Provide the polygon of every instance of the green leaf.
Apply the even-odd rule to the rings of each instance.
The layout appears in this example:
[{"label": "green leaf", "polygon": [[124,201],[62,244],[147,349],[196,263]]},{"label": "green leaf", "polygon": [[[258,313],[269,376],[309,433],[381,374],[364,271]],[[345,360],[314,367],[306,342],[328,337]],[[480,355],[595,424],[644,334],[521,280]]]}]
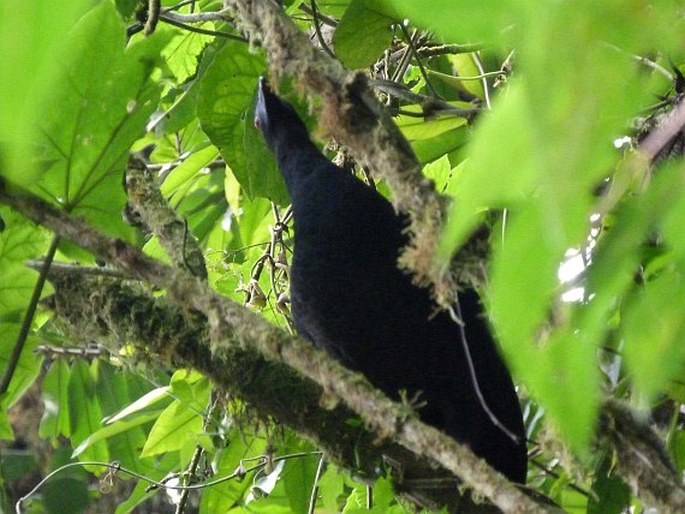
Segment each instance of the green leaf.
[{"label": "green leaf", "polygon": [[[400,129],[407,140],[411,142],[419,140],[431,139],[444,133],[466,125],[467,119],[454,116],[445,116],[434,118],[425,118],[412,116],[404,114],[395,118],[395,122]],[[403,110],[419,114],[422,112],[421,107],[414,105],[404,106]],[[462,102],[451,102],[457,107],[463,108],[468,107]]]},{"label": "green leaf", "polygon": [[70,372],[67,362],[63,359],[56,359],[47,373],[43,382],[42,392],[45,408],[39,428],[40,437],[48,439],[56,447],[59,436],[70,437],[71,433],[68,391]]},{"label": "green leaf", "polygon": [[591,315],[585,325],[604,326],[618,299],[632,287],[635,271],[639,264],[640,253],[639,248],[655,226],[682,197],[685,185],[680,167],[676,165],[671,165],[661,169],[654,177],[648,188],[642,195],[630,198],[616,213],[616,220],[611,229],[600,241],[594,253],[592,262],[588,269],[588,289],[593,296]]},{"label": "green leaf", "polygon": [[[281,206],[290,204],[290,198],[275,160],[271,152],[267,150],[261,134],[255,127],[252,116],[248,115],[243,120],[243,148],[246,167],[251,174],[250,179],[250,189],[255,191],[255,196],[262,196],[271,200]],[[250,106],[248,113],[252,113],[256,104],[256,96]],[[265,194],[256,194],[263,189]],[[248,196],[253,197],[247,190]],[[242,181],[241,186],[245,187]]]},{"label": "green leaf", "polygon": [[158,104],[161,86],[152,80],[153,73],[160,61],[159,55],[169,36],[156,35],[126,46],[125,27],[111,3],[102,2],[79,21],[65,44],[69,58],[63,61],[59,87],[55,88],[50,105],[46,107],[40,121],[42,160],[45,164],[42,180],[33,189],[41,195],[61,205],[72,214],[81,216],[95,227],[114,235],[127,236],[132,230],[121,222],[120,212],[125,202],[123,186],[123,172],[127,162],[129,146],[144,132],[146,122]]},{"label": "green leaf", "polygon": [[35,226],[19,215],[2,206],[0,212],[6,224],[5,230],[0,233],[0,286],[0,320],[13,318],[18,320],[22,315],[30,299],[37,282],[38,274],[34,271],[27,268],[25,264],[27,260],[38,257],[45,252],[48,243],[47,232]]},{"label": "green leaf", "polygon": [[[429,119],[405,115],[401,115],[394,119],[396,124],[410,143],[420,162],[424,164],[435,160],[463,146],[468,141],[467,119],[458,117],[447,116]],[[408,111],[418,113],[422,112],[420,106],[410,105],[403,108]],[[452,102],[457,106],[464,107],[463,102]]]},{"label": "green leaf", "polygon": [[157,403],[170,398],[168,385],[151,390],[112,416],[105,419],[105,423],[114,423],[118,421],[126,419],[128,417],[142,414],[144,415],[151,410],[156,411],[160,407],[154,407]]},{"label": "green leaf", "polygon": [[201,125],[212,143],[219,148],[229,167],[249,197],[261,196],[282,204],[287,202],[285,186],[273,159],[261,141],[261,136],[253,126],[253,117],[256,88],[259,76],[263,73],[266,66],[264,58],[250,53],[248,46],[236,41],[227,41],[216,47],[211,47],[212,52],[206,52],[205,59],[211,59],[211,63],[201,79],[197,110]]},{"label": "green leaf", "polygon": [[666,270],[653,280],[646,283],[643,290],[630,299],[623,315],[622,332],[625,342],[625,359],[637,388],[642,396],[642,401],[647,405],[665,385],[668,380],[678,378],[681,367],[685,362],[685,347],[682,343],[685,336],[685,319],[683,315],[685,308],[685,288],[681,269]]},{"label": "green leaf", "polygon": [[319,461],[319,455],[314,454],[290,460],[286,462],[285,467],[281,475],[281,480],[291,508],[293,512],[306,512],[311,498],[312,489]]},{"label": "green leaf", "polygon": [[[346,9],[351,2],[351,0],[320,0],[316,2],[316,6],[320,9],[321,12],[329,16],[336,18],[340,18],[343,16]],[[297,8],[297,5],[294,1],[292,6]]]},{"label": "green leaf", "polygon": [[450,177],[451,169],[449,158],[445,155],[435,161],[428,164],[423,167],[423,175],[434,181],[437,191],[442,193],[444,190]]},{"label": "green leaf", "polygon": [[198,436],[202,430],[202,418],[199,413],[188,409],[187,405],[179,401],[175,401],[164,410],[155,423],[141,452],[141,457],[147,457],[170,452],[180,451],[189,438]]},{"label": "green leaf", "polygon": [[[156,31],[165,30],[170,30],[174,35],[169,43],[162,52],[162,56],[166,64],[175,77],[178,83],[182,84],[195,75],[197,71],[198,61],[201,54],[205,47],[214,40],[214,36],[183,30],[163,24],[159,24]],[[199,25],[195,25],[199,28],[203,28],[211,30],[214,29],[212,22]]]},{"label": "green leaf", "polygon": [[598,399],[598,373],[595,362],[595,344],[597,333],[590,328],[585,331],[553,334],[547,342],[540,342],[540,330],[548,321],[551,300],[558,287],[557,270],[566,250],[571,243],[559,238],[550,221],[550,210],[543,204],[531,203],[524,210],[511,214],[503,240],[498,246],[493,259],[490,286],[490,312],[505,356],[516,376],[526,384],[547,410],[550,418],[575,451],[581,453],[585,450],[593,431]]},{"label": "green leaf", "polygon": [[[162,412],[150,431],[148,438],[141,452],[141,457],[148,457],[162,453],[182,450],[189,443],[195,444],[202,431],[202,414],[209,397],[209,383],[205,378],[191,385],[183,380],[177,380],[173,382],[173,388],[181,397],[173,402]],[[177,376],[185,371],[181,371],[174,374]],[[191,376],[192,382],[198,379]]]},{"label": "green leaf", "polygon": [[562,334],[554,336],[551,340],[534,350],[532,357],[534,364],[529,366],[520,376],[544,406],[550,422],[555,426],[562,437],[577,454],[584,455],[595,433],[600,398],[599,383],[600,375],[596,362],[595,334]]},{"label": "green leaf", "polygon": [[466,126],[447,131],[428,139],[419,139],[410,142],[419,162],[423,164],[433,162],[433,161],[460,149],[468,142],[469,132]]},{"label": "green leaf", "polygon": [[[143,430],[142,426],[149,424],[161,414],[161,407],[155,412],[150,412],[133,417],[119,423],[108,423],[102,428],[92,434],[74,450],[74,457],[90,446],[104,440],[111,454],[117,456],[117,460],[123,466],[146,475],[153,465],[152,459],[143,459],[139,457],[140,449],[145,444],[147,430]],[[91,374],[96,378],[96,392],[103,414],[110,414],[120,410],[122,406],[130,402],[129,384],[134,383],[130,378],[131,374],[118,369],[107,361],[101,360],[94,360],[91,366]]]},{"label": "green leaf", "polygon": [[[89,494],[88,477],[84,469],[79,467],[73,467],[62,471],[43,485],[42,493],[47,514],[79,513],[86,512],[86,507],[91,501]],[[67,448],[58,448],[50,464],[55,469],[70,462]]]},{"label": "green leaf", "polygon": [[136,0],[115,0],[115,4],[119,12],[124,19],[128,18],[134,14],[135,9],[140,3]]},{"label": "green leaf", "polygon": [[156,467],[154,459],[140,458],[140,450],[146,442],[147,427],[158,417],[159,412],[152,412],[147,414],[138,416],[134,419],[123,421],[106,426],[95,432],[80,444],[74,451],[74,457],[78,456],[91,446],[101,442],[105,442],[111,455],[116,456],[116,460],[124,467],[146,475]]},{"label": "green leaf", "polygon": [[[73,364],[68,387],[72,441],[76,446],[84,441],[101,427],[102,413],[100,405],[95,392],[95,382],[88,364],[82,360],[77,360]],[[106,462],[110,460],[109,452],[105,443],[100,441],[87,448],[79,456],[82,461],[97,461]],[[104,471],[98,468],[93,471],[98,474]]]},{"label": "green leaf", "polygon": [[355,485],[352,491],[349,495],[345,504],[344,508],[342,509],[342,513],[347,514],[353,514],[357,512],[362,508],[366,506],[367,492],[367,486],[360,484],[355,484]]},{"label": "green leaf", "polygon": [[610,462],[605,460],[598,471],[593,484],[592,489],[595,494],[590,495],[587,508],[587,514],[621,514],[630,504],[630,500],[631,496],[629,487],[619,477],[610,475]]},{"label": "green leaf", "polygon": [[186,184],[199,173],[202,169],[215,160],[219,153],[217,147],[208,144],[205,148],[197,149],[185,160],[171,171],[165,179],[161,187],[161,191],[164,196],[168,197],[175,193],[181,186]]},{"label": "green leaf", "polygon": [[334,466],[329,464],[319,481],[319,493],[323,507],[325,512],[339,512],[339,498],[344,494],[344,478],[341,471]]},{"label": "green leaf", "polygon": [[12,426],[9,419],[9,413],[7,410],[3,410],[0,414],[0,440],[13,440],[15,436]]},{"label": "green leaf", "polygon": [[373,64],[382,54],[385,48],[389,46],[393,36],[389,29],[394,20],[379,13],[373,9],[373,3],[366,0],[352,0],[334,32],[333,41],[336,55],[345,66],[351,69],[366,68]]},{"label": "green leaf", "polygon": [[528,197],[539,182],[543,170],[535,159],[535,146],[530,121],[531,117],[524,85],[520,83],[511,83],[506,98],[502,98],[494,104],[493,111],[485,114],[473,134],[470,149],[470,157],[461,181],[461,194],[458,202],[454,203],[440,248],[443,258],[447,259],[461,245],[480,219],[480,214],[485,207],[503,207]]},{"label": "green leaf", "polygon": [[546,237],[545,212],[538,206],[532,206],[511,216],[508,222],[504,240],[497,246],[493,261],[492,275],[489,292],[490,302],[490,311],[505,353],[517,373],[525,373],[532,357],[534,335],[547,316],[551,297],[557,285],[557,269],[565,250],[558,248]]},{"label": "green leaf", "polygon": [[476,2],[465,0],[434,0],[429,3],[410,0],[381,0],[368,4],[374,6],[375,10],[397,20],[409,19],[411,23],[436,32],[442,36],[446,42],[455,43],[478,42],[486,43],[495,42],[500,42],[510,34],[503,29],[511,28],[519,18],[521,9],[516,6],[517,2],[504,1],[496,2]]},{"label": "green leaf", "polygon": [[[266,441],[252,433],[249,437],[235,429],[227,433],[229,443],[226,447],[218,451],[215,458],[216,477],[226,476],[235,472],[241,464],[242,459],[262,455],[266,447]],[[209,489],[203,494],[202,503],[205,512],[226,512],[243,498],[252,485],[252,480],[231,480],[223,483],[221,487],[214,487]]]},{"label": "green leaf", "polygon": [[677,198],[674,204],[665,215],[662,224],[663,235],[674,254],[675,259],[685,259],[685,230],[682,229],[682,222],[685,218],[685,195],[680,194]]},{"label": "green leaf", "polygon": [[[2,397],[1,405],[3,410],[7,410],[21,398],[29,387],[33,384],[40,371],[43,360],[42,356],[36,357],[33,352],[38,343],[38,339],[31,334],[27,339],[22,351],[7,391]],[[7,370],[8,363],[15,344],[20,331],[21,326],[17,323],[4,323],[0,322],[0,334],[2,338],[2,344],[0,344],[0,369]]]},{"label": "green leaf", "polygon": [[63,42],[74,23],[92,3],[88,0],[74,0],[67,3],[55,0],[47,0],[40,3],[26,2],[15,3],[10,0],[1,0],[0,5],[0,45],[3,49],[3,61],[0,67],[0,174],[23,186],[31,185],[41,173],[32,164],[35,150],[32,146],[36,139],[36,122],[43,116],[45,107],[53,101],[53,92],[60,87],[58,81],[59,61],[69,57]]}]

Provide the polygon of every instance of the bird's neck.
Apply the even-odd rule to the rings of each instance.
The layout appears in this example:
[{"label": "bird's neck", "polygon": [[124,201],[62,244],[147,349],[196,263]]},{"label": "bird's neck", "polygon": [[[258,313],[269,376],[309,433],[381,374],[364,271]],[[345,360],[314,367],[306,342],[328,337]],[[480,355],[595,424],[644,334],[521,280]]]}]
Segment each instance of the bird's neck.
[{"label": "bird's neck", "polygon": [[286,138],[277,145],[275,152],[280,170],[291,196],[295,196],[296,191],[303,181],[320,167],[325,158],[316,145],[307,139],[306,143],[301,141],[296,142],[291,141]]}]

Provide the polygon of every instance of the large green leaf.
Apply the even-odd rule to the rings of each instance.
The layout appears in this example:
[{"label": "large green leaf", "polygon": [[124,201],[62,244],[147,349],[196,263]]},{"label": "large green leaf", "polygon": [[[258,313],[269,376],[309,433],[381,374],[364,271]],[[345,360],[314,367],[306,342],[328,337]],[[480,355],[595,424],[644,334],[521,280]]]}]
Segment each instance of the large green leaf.
[{"label": "large green leaf", "polygon": [[206,406],[209,396],[209,383],[205,380],[199,380],[197,375],[191,376],[188,382],[178,374],[186,375],[184,370],[176,373],[172,381],[175,400],[162,412],[152,428],[141,452],[141,457],[148,457],[168,452],[179,451],[189,444],[194,446],[197,442],[197,438],[202,434],[202,418],[201,414]]},{"label": "large green leaf", "polygon": [[678,269],[666,270],[656,278],[645,284],[644,289],[637,296],[630,299],[625,311],[622,326],[622,331],[625,341],[625,359],[639,392],[643,395],[642,401],[647,402],[653,399],[669,379],[677,379],[685,358],[685,346],[682,341],[685,336],[685,318],[683,314],[685,307],[685,289],[682,265]]},{"label": "large green leaf", "polygon": [[287,203],[287,195],[283,181],[273,159],[261,141],[261,136],[253,125],[255,94],[259,76],[265,72],[266,64],[262,56],[250,53],[247,45],[236,41],[228,41],[206,53],[204,58],[212,61],[201,79],[197,110],[197,114],[203,128],[214,145],[219,148],[229,167],[249,197],[262,196],[281,204]]},{"label": "large green leaf", "polygon": [[430,2],[410,0],[382,0],[375,2],[368,2],[369,7],[373,6],[375,10],[397,20],[409,19],[413,24],[436,32],[448,42],[457,43],[475,42],[486,43],[501,42],[502,38],[511,36],[511,27],[519,19],[519,10],[513,1],[485,2],[478,2],[470,0],[434,0]]},{"label": "large green leaf", "polygon": [[[467,142],[469,133],[465,118],[450,116],[440,117],[432,119],[405,115],[401,115],[394,119],[404,136],[410,143],[419,161],[423,164],[431,162],[461,147]],[[421,113],[421,107],[417,105],[403,106],[404,111]],[[455,106],[464,107],[463,103],[455,102]]]},{"label": "large green leaf", "polygon": [[130,146],[144,131],[146,122],[158,103],[161,86],[151,78],[160,59],[159,55],[170,35],[157,35],[131,44],[126,50],[125,27],[110,2],[102,2],[79,21],[66,42],[67,56],[61,63],[62,71],[58,85],[54,90],[39,123],[41,134],[42,160],[45,164],[43,178],[33,189],[99,228],[113,234],[124,235],[130,232],[121,220],[120,212],[125,202],[123,186],[123,174]]},{"label": "large green leaf", "polygon": [[77,19],[92,2],[85,0],[76,0],[65,3],[57,0],[48,0],[40,2],[15,2],[11,0],[0,0],[0,46],[3,50],[3,59],[0,68],[0,174],[10,178],[12,182],[26,186],[32,184],[40,174],[32,164],[33,144],[35,140],[35,123],[40,118],[53,90],[58,87],[57,76],[59,71],[58,62],[66,57],[63,41]]},{"label": "large green leaf", "polygon": [[[214,462],[217,477],[232,475],[245,459],[263,454],[266,448],[266,441],[252,433],[248,439],[245,433],[241,433],[233,428],[227,435],[228,445],[217,452]],[[209,488],[202,497],[202,505],[206,512],[227,512],[239,502],[252,485],[252,480],[230,480],[222,484],[222,486]]]},{"label": "large green leaf", "polygon": [[[594,350],[604,339],[606,321],[615,298],[608,291],[598,291],[591,305],[583,306],[543,338],[551,314],[572,309],[556,305],[560,290],[557,272],[567,250],[584,245],[595,201],[594,188],[619,160],[611,141],[625,130],[626,121],[646,100],[645,81],[636,74],[631,60],[606,43],[628,43],[645,29],[637,22],[635,12],[614,11],[587,1],[585,10],[567,3],[526,4],[512,1],[519,6],[510,16],[513,24],[509,36],[517,49],[517,75],[475,128],[468,162],[460,178],[458,200],[454,205],[441,249],[444,258],[452,254],[480,221],[483,210],[508,208],[505,225],[492,260],[490,288],[491,311],[504,351],[515,372],[547,409],[549,417],[576,451],[583,452],[590,439],[596,415],[599,387]],[[606,275],[592,274],[595,279],[609,283],[614,295],[632,271],[630,252],[635,252],[638,239],[632,238],[610,263],[596,262]],[[449,9],[480,17],[487,9],[497,10],[503,7],[456,1]],[[461,27],[449,28],[437,21],[432,26],[452,42],[460,42]],[[491,30],[501,26],[503,12],[493,13]],[[558,40],[574,41],[574,45],[557,45]],[[636,238],[644,237],[646,230],[637,229]],[[409,11],[405,2],[391,2]]]},{"label": "large green leaf", "polygon": [[470,148],[470,156],[460,184],[461,196],[454,204],[441,246],[442,258],[447,258],[465,239],[480,219],[480,213],[487,207],[503,207],[530,197],[543,172],[535,154],[535,146],[530,123],[530,109],[523,84],[514,82],[510,85],[506,96],[495,103],[492,112],[484,114],[472,138]]},{"label": "large green leaf", "polygon": [[[171,72],[173,73],[179,83],[183,83],[196,74],[199,56],[204,49],[214,38],[208,35],[189,31],[183,31],[173,28],[175,35],[168,45],[163,50],[162,55]],[[155,30],[169,29],[168,25],[161,25]],[[211,30],[214,27],[210,26],[204,28]]]},{"label": "large green leaf", "polygon": [[[140,448],[145,444],[146,433],[141,426],[145,423],[142,415],[142,419],[137,419],[130,424],[126,430],[114,430],[112,425],[105,426],[98,432],[106,441],[110,453],[117,456],[117,460],[125,467],[144,474],[148,472],[152,466],[151,458],[147,460],[139,458]],[[96,377],[96,393],[101,406],[103,415],[107,416],[119,411],[123,407],[129,405],[134,398],[130,396],[129,387],[131,373],[122,372],[106,360],[95,360],[92,367]],[[113,430],[104,436],[102,431]],[[98,442],[90,440],[90,445]],[[152,420],[153,416],[151,414],[147,419]]]},{"label": "large green leaf", "polygon": [[[333,35],[333,42],[336,55],[346,67],[353,69],[369,67],[381,56],[385,48],[389,46],[393,36],[389,29],[393,20],[373,10],[373,4],[365,0],[352,0]],[[367,7],[368,3],[372,8]],[[363,44],[359,43],[363,40]]]}]

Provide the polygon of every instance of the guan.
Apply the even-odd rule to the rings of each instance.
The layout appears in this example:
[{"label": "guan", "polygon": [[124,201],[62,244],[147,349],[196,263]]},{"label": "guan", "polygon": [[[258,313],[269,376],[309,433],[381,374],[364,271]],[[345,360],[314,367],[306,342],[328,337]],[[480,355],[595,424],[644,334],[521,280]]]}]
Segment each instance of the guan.
[{"label": "guan", "polygon": [[[328,160],[311,140],[306,127],[292,106],[276,96],[263,78],[259,81],[255,123],[275,157],[291,198],[294,227],[294,246],[290,277],[290,295],[293,320],[298,334],[326,351],[350,369],[363,373],[371,383],[393,399],[417,398],[419,418],[470,447],[473,452],[514,482],[525,483],[527,462],[525,435],[520,406],[509,372],[498,354],[477,293],[473,290],[460,292],[458,298],[462,327],[447,312],[438,310],[427,289],[413,284],[410,276],[397,267],[398,255],[407,242],[406,217],[396,213],[391,203],[375,190]],[[494,418],[505,428],[495,425]]]}]

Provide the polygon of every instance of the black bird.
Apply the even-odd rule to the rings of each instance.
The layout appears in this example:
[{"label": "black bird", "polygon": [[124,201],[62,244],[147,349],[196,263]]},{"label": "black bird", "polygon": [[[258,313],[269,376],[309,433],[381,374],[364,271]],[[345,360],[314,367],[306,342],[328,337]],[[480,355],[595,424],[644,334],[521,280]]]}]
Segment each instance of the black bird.
[{"label": "black bird", "polygon": [[415,286],[397,264],[399,252],[406,243],[405,218],[396,214],[391,204],[376,191],[329,161],[311,141],[307,129],[292,106],[278,98],[261,78],[254,120],[275,156],[292,200],[294,227],[294,249],[290,277],[290,291],[293,319],[298,333],[338,359],[349,368],[361,372],[390,398],[399,399],[402,390],[412,397],[417,394],[425,406],[419,409],[421,419],[464,443],[512,481],[523,483],[526,477],[527,456],[521,410],[510,375],[497,352],[477,294],[471,290],[459,294],[460,311],[478,384],[487,406],[504,426],[518,438],[516,442],[492,421],[478,397],[461,340],[460,328],[446,312],[438,312],[426,289]]}]

